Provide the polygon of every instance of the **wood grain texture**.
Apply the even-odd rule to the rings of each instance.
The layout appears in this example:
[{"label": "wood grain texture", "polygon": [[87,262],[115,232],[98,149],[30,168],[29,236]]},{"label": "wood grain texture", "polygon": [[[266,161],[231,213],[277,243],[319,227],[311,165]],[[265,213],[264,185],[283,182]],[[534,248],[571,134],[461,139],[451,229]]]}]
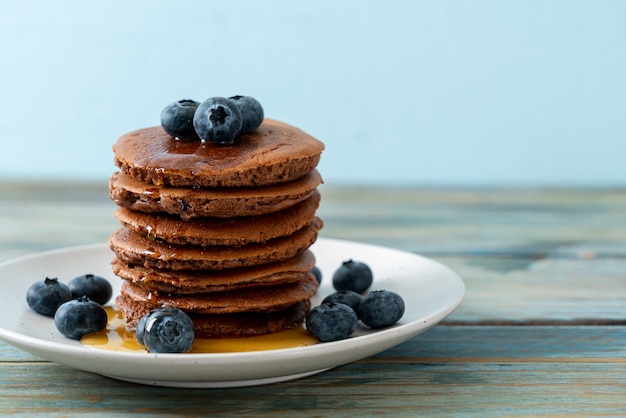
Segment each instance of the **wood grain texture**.
[{"label": "wood grain texture", "polygon": [[[0,415],[33,416],[101,416],[137,414],[144,416],[374,416],[626,416],[626,190],[598,190],[345,188],[324,185],[320,214],[326,223],[322,236],[374,243],[419,253],[435,259],[455,270],[466,281],[467,293],[463,305],[443,323],[405,343],[369,358],[305,379],[268,386],[218,390],[157,388],[116,381],[44,361],[0,342]],[[105,184],[50,184],[0,183],[0,261],[43,250],[104,241],[117,226]]]},{"label": "wood grain texture", "polygon": [[566,190],[562,189],[458,189],[355,188],[347,189],[329,187],[323,190],[323,199],[320,211],[326,223],[325,233],[335,237],[377,243],[425,254],[489,254],[542,257],[550,253],[585,254],[588,245],[597,245],[602,254],[617,252],[624,256],[624,247],[615,246],[626,242],[626,207],[625,190],[615,189]]}]

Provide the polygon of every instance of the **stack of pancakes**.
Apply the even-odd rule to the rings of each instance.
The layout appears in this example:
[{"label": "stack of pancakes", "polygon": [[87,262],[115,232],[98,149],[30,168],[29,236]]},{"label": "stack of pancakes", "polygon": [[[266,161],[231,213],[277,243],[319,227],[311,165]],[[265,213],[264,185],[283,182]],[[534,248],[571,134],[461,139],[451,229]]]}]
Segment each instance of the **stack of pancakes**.
[{"label": "stack of pancakes", "polygon": [[324,147],[322,143],[299,129],[267,118],[256,131],[241,135],[230,145],[176,140],[157,127],[139,130],[122,136],[113,147],[115,162],[120,170],[110,177],[110,196],[119,207],[114,214],[123,226],[110,237],[110,245],[115,254],[112,264],[114,273],[124,281],[116,301],[126,320],[127,328],[133,331],[138,320],[152,309],[169,306],[185,310],[193,320],[197,337],[225,337],[258,335],[287,329],[302,323],[310,307],[310,298],[316,293],[318,284],[311,272],[316,260],[309,248],[315,241],[323,222],[315,215],[321,197],[317,188],[323,182],[316,168]]}]

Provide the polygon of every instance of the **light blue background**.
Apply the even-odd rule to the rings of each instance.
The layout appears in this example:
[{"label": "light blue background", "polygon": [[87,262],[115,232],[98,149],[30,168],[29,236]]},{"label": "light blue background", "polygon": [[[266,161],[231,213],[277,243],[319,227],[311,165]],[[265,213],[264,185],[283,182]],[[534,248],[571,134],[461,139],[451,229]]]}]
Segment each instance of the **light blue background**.
[{"label": "light blue background", "polygon": [[113,171],[111,145],[121,133],[159,123],[160,110],[172,100],[241,94],[255,96],[264,106],[266,115],[294,124],[324,141],[327,147],[320,168],[327,183],[446,185],[545,185],[626,186],[626,1],[525,0],[513,1],[292,1],[282,0],[260,1],[98,1],[60,0],[5,2],[0,7],[0,137],[0,178],[103,180]]}]

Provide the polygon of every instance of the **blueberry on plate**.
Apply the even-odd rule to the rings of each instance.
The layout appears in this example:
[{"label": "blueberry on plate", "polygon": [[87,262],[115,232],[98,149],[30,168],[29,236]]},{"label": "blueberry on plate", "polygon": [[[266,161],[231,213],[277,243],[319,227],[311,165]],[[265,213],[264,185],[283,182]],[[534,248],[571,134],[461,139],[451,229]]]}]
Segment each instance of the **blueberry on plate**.
[{"label": "blueberry on plate", "polygon": [[393,325],[403,316],[405,309],[405,305],[401,296],[394,292],[386,290],[376,290],[371,292],[363,299],[359,305],[357,312],[359,319],[366,325],[371,328],[384,328]]},{"label": "blueberry on plate", "polygon": [[323,303],[311,309],[306,318],[306,327],[309,333],[310,333],[321,342],[328,342],[340,340],[348,338],[356,329],[358,325],[358,318],[354,310],[345,304],[331,303]]},{"label": "blueberry on plate", "polygon": [[239,107],[242,114],[243,122],[240,134],[246,133],[254,131],[260,126],[264,118],[264,112],[260,103],[255,99],[249,96],[236,95],[228,98],[232,101]]},{"label": "blueberry on plate", "polygon": [[58,308],[64,303],[72,299],[72,294],[68,286],[58,281],[58,278],[47,278],[43,281],[37,282],[31,285],[27,291],[26,298],[29,307],[39,314],[51,317],[53,317]]},{"label": "blueberry on plate", "polygon": [[138,337],[141,336],[148,351],[155,353],[183,353],[188,352],[192,348],[195,338],[193,322],[187,314],[181,310],[174,308],[167,307],[153,310],[145,316],[147,317],[141,327]]},{"label": "blueberry on plate", "polygon": [[334,272],[333,279],[333,287],[337,290],[351,290],[357,293],[362,294],[370,287],[373,281],[373,275],[371,270],[367,264],[357,261],[350,260],[344,261],[340,267]]},{"label": "blueberry on plate", "polygon": [[318,266],[314,266],[311,271],[311,272],[315,277],[319,285],[320,283],[321,285],[322,277],[322,273]]},{"label": "blueberry on plate", "polygon": [[86,274],[74,278],[67,284],[72,293],[72,298],[77,298],[81,296],[86,296],[91,300],[103,305],[105,305],[111,298],[113,293],[111,284],[105,278],[91,274]]},{"label": "blueberry on plate", "polygon": [[147,315],[142,316],[137,323],[135,331],[135,335],[136,339],[141,345],[145,345],[144,342],[145,326],[147,321],[149,317],[149,314],[145,314]]},{"label": "blueberry on plate", "polygon": [[68,338],[77,340],[88,334],[100,331],[106,327],[107,323],[107,316],[106,312],[102,306],[96,302],[92,301],[87,296],[82,296],[77,299],[70,300],[61,305],[54,315],[55,326],[60,333]]},{"label": "blueberry on plate", "polygon": [[161,111],[161,125],[165,132],[175,138],[183,140],[196,139],[197,135],[193,123],[194,114],[200,103],[193,100],[184,99],[169,104]]},{"label": "blueberry on plate", "polygon": [[237,135],[240,133],[243,123],[243,119],[242,114],[238,106],[231,100],[221,97],[212,97],[200,104],[195,113],[193,120],[194,127],[198,135],[202,141],[220,144],[232,144]]},{"label": "blueberry on plate", "polygon": [[362,301],[363,297],[362,295],[353,291],[349,290],[340,290],[342,291],[337,291],[325,297],[322,301],[322,303],[341,303],[346,305],[353,309],[356,312],[361,301]]}]

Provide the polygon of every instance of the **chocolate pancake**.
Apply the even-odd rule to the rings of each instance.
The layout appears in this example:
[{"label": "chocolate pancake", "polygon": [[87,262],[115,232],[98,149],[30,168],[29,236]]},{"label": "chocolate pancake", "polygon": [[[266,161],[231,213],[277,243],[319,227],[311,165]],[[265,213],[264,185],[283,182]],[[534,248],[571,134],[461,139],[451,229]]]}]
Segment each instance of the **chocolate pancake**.
[{"label": "chocolate pancake", "polygon": [[308,248],[315,242],[317,235],[323,224],[319,218],[315,217],[311,223],[289,236],[276,238],[263,243],[253,243],[237,247],[231,246],[202,246],[168,244],[159,240],[153,240],[138,234],[125,227],[113,233],[110,239],[110,246],[118,259],[125,263],[141,265],[147,268],[178,270],[193,270],[233,268],[262,264],[289,259]]},{"label": "chocolate pancake", "polygon": [[312,274],[307,274],[301,281],[277,286],[266,286],[252,289],[188,295],[181,295],[151,291],[138,284],[124,280],[122,284],[121,294],[134,301],[155,308],[166,306],[177,308],[189,313],[204,314],[219,314],[249,312],[270,312],[281,311],[299,302],[310,299],[317,292],[318,282]]},{"label": "chocolate pancake", "polygon": [[[225,314],[189,314],[194,324],[196,338],[246,337],[282,331],[299,325],[303,322],[310,307],[310,302],[306,300],[295,304],[281,311],[266,313],[262,312]],[[127,330],[134,331],[140,318],[149,312],[152,308],[144,304],[135,301],[123,295],[119,295],[116,299],[116,303],[125,317]]]},{"label": "chocolate pancake", "polygon": [[248,267],[218,270],[178,271],[149,269],[135,265],[128,265],[116,259],[112,263],[113,271],[118,277],[137,284],[149,290],[182,295],[187,294],[220,292],[280,285],[302,281],[315,265],[315,258],[312,252],[307,250],[290,259],[280,262]]},{"label": "chocolate pancake", "polygon": [[122,172],[137,180],[158,185],[166,185],[190,187],[227,187],[260,186],[287,182],[300,178],[316,167],[324,147],[323,143],[299,129],[284,123],[269,119],[265,119],[260,127],[254,131],[239,136],[232,145],[215,144],[208,142],[175,140],[159,126],[135,131],[121,136],[113,147],[115,162]]},{"label": "chocolate pancake", "polygon": [[205,217],[187,221],[175,216],[153,215],[122,208],[116,210],[115,215],[122,224],[138,234],[167,242],[171,244],[208,246],[213,245],[226,245],[239,246],[254,242],[262,243],[275,238],[291,235],[308,224],[313,220],[320,201],[320,193],[316,190],[311,197],[289,208],[276,212],[257,216],[224,218]]},{"label": "chocolate pancake", "polygon": [[208,216],[213,217],[252,216],[273,212],[287,208],[310,197],[322,182],[322,178],[317,170],[312,170],[296,180],[271,186],[222,188],[214,187],[209,188],[157,186],[136,180],[120,172],[114,173],[111,177],[109,183],[109,191],[111,199],[119,206],[146,213],[166,213],[180,216],[183,219]]}]

